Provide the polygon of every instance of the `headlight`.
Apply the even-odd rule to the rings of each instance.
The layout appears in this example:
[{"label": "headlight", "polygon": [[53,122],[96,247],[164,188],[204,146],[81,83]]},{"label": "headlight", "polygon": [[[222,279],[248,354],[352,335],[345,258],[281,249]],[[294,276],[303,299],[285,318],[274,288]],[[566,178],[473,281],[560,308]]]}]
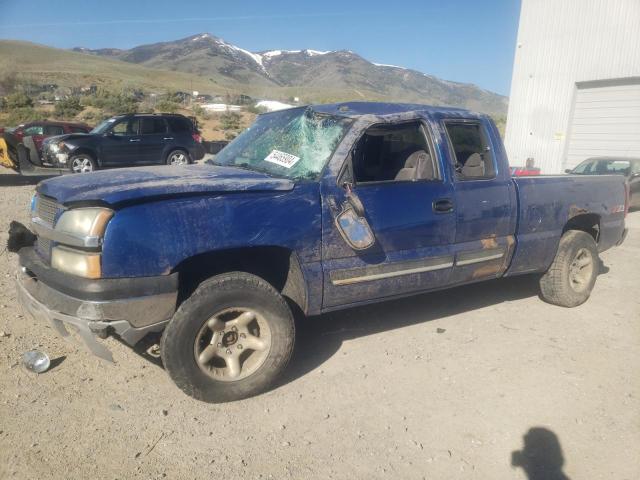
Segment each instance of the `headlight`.
[{"label": "headlight", "polygon": [[104,208],[93,207],[89,208],[79,208],[66,211],[62,214],[55,226],[56,231],[78,237],[89,237],[97,239],[103,236],[108,222],[113,215],[114,211]]},{"label": "headlight", "polygon": [[57,270],[81,277],[92,279],[97,279],[101,277],[101,264],[100,259],[101,255],[98,253],[79,251],[60,246],[57,246],[52,249],[51,256],[51,266]]}]

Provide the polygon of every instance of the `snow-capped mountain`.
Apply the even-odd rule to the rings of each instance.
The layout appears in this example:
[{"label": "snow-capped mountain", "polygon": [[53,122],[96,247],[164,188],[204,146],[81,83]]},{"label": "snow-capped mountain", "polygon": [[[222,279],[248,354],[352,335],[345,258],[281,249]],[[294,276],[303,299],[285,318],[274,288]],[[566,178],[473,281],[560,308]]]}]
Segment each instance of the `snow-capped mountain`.
[{"label": "snow-capped mountain", "polygon": [[424,73],[398,66],[372,63],[350,50],[324,51],[308,49],[252,52],[227,42],[208,33],[203,33],[179,40],[139,46],[128,50],[106,48],[95,50],[76,48],[78,52],[108,57],[156,68],[194,73],[228,85],[230,81],[240,88],[244,85],[253,89],[285,88],[310,101],[364,99],[414,102],[461,106],[491,113],[505,114],[507,102],[506,97],[481,89],[475,85],[446,81]]}]

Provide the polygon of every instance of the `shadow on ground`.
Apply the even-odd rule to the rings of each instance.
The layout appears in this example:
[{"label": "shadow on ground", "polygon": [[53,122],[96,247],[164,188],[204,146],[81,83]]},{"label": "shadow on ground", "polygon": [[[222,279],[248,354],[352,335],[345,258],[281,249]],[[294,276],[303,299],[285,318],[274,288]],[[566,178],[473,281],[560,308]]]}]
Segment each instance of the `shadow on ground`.
[{"label": "shadow on ground", "polygon": [[[388,331],[455,315],[484,307],[539,295],[538,276],[523,276],[482,282],[470,285],[363,306],[307,318],[300,314],[296,316],[296,346],[288,368],[273,389],[283,386],[320,366],[337,352],[344,341],[381,332]],[[161,333],[147,335],[132,350],[151,363],[162,368],[162,363],[159,353],[159,347]]]},{"label": "shadow on ground", "polygon": [[[284,386],[320,366],[337,352],[344,341],[444,318],[485,307],[536,296],[540,297],[538,275],[523,275],[486,281],[430,293],[417,295],[334,312],[308,318],[300,313],[296,315],[296,343],[293,355],[284,374],[271,390]],[[134,347],[135,352],[158,367],[163,368],[159,353],[160,333],[149,335]],[[609,273],[609,268],[600,260],[599,275]]]},{"label": "shadow on ground", "polygon": [[296,347],[288,369],[278,386],[284,385],[308,373],[326,361],[338,351],[344,341],[356,338],[449,317],[469,311],[506,302],[539,295],[538,276],[524,276],[483,282],[421,295],[349,309],[308,318],[299,318],[297,322]]},{"label": "shadow on ground", "polygon": [[563,472],[564,459],[563,454],[559,440],[556,434],[552,431],[542,427],[533,427],[524,435],[523,440],[524,444],[522,450],[512,452],[511,457],[511,463],[512,467],[522,468],[527,476],[528,480],[571,480]]},{"label": "shadow on ground", "polygon": [[25,176],[17,174],[0,174],[0,187],[5,187],[24,186],[35,185],[41,181],[54,177],[48,176]]}]

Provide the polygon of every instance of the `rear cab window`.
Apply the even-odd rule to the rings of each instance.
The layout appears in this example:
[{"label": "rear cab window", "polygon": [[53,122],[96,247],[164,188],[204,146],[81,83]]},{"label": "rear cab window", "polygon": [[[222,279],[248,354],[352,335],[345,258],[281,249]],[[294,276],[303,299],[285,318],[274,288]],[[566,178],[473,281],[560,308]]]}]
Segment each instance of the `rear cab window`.
[{"label": "rear cab window", "polygon": [[495,178],[496,172],[494,157],[485,127],[480,121],[456,120],[444,120],[445,127],[452,152],[456,179],[463,181],[468,180],[478,180]]}]

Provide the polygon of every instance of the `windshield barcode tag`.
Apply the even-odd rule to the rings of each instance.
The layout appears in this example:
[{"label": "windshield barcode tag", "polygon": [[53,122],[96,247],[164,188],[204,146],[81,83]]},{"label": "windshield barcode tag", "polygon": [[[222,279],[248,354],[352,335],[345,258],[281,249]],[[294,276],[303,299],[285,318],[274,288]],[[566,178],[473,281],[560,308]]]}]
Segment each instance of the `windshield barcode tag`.
[{"label": "windshield barcode tag", "polygon": [[268,162],[274,163],[283,167],[288,168],[292,168],[300,159],[300,157],[284,152],[273,150],[264,160]]}]

